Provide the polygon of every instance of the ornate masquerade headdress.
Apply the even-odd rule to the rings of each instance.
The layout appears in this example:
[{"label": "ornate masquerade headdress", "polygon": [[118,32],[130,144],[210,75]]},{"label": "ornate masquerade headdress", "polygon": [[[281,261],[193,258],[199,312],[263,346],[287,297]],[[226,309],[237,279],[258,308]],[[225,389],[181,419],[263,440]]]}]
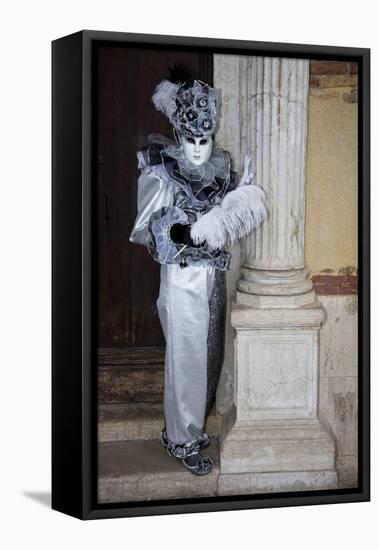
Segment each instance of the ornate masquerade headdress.
[{"label": "ornate masquerade headdress", "polygon": [[217,116],[217,94],[216,90],[200,80],[194,80],[192,87],[187,83],[175,83],[165,79],[158,84],[152,97],[152,100],[157,110],[166,115],[170,122],[180,134],[188,134],[196,137],[211,136],[215,131]]}]

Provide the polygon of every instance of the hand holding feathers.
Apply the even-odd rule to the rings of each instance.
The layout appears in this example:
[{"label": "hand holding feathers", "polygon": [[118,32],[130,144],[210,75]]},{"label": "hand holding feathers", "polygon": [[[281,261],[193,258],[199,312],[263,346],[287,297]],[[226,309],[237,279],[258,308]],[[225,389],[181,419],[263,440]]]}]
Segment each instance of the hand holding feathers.
[{"label": "hand holding feathers", "polygon": [[253,171],[249,172],[251,157],[248,155],[246,155],[244,161],[244,170],[242,176],[238,185],[238,187],[245,185],[249,185],[251,182],[255,174]]},{"label": "hand holding feathers", "polygon": [[250,159],[247,155],[244,162],[244,170],[240,181],[236,189],[228,193],[219,205],[214,206],[211,210],[196,221],[192,226],[190,231],[190,235],[195,244],[199,244],[205,240],[211,249],[221,248],[226,245],[232,245],[239,239],[247,235],[256,227],[261,224],[267,216],[267,210],[265,204],[265,194],[263,189],[256,185],[251,184],[254,173],[249,171]]}]

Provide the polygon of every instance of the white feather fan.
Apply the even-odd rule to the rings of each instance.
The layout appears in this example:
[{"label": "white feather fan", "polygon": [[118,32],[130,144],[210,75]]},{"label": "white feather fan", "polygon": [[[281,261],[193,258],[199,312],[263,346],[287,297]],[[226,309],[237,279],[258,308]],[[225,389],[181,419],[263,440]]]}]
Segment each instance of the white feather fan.
[{"label": "white feather fan", "polygon": [[193,240],[197,245],[205,240],[212,249],[221,248],[226,245],[232,245],[239,239],[247,235],[267,217],[267,210],[264,202],[265,194],[262,188],[256,185],[243,185],[230,192],[225,196],[220,205],[214,207],[195,222],[192,226],[190,233]]}]

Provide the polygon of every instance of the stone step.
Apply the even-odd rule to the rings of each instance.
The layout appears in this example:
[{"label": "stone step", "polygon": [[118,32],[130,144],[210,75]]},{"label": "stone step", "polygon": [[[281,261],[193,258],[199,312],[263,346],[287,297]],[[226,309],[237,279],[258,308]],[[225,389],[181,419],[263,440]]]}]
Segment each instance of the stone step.
[{"label": "stone step", "polygon": [[[99,443],[117,441],[142,440],[158,439],[163,426],[163,403],[128,403],[123,405],[117,404],[108,405],[103,404],[99,406],[98,419],[98,439]],[[213,408],[206,421],[205,430],[210,436],[219,436],[221,429],[221,416],[217,415]]]},{"label": "stone step", "polygon": [[99,348],[97,356],[98,364],[98,403],[104,403],[163,402],[164,382],[164,367],[165,347],[143,347]]},{"label": "stone step", "polygon": [[98,402],[106,404],[149,402],[162,402],[164,393],[164,365],[117,365],[98,365]]},{"label": "stone step", "polygon": [[210,445],[202,451],[203,456],[210,456],[213,461],[212,473],[204,476],[196,476],[186,469],[178,459],[171,457],[163,447],[158,439],[143,441],[125,441],[105,442],[98,444],[98,503],[111,503],[174,498],[207,497],[217,495],[217,483],[219,472],[219,444],[217,438],[211,438]]}]

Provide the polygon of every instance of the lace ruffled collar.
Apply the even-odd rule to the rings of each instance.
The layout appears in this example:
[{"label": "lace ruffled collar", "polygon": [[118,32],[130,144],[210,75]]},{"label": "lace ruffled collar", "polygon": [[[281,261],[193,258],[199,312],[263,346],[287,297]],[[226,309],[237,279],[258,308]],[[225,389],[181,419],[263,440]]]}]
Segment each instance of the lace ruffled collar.
[{"label": "lace ruffled collar", "polygon": [[224,195],[230,183],[230,158],[227,152],[222,150],[214,142],[209,161],[199,166],[194,165],[185,155],[181,147],[171,139],[159,134],[151,134],[148,139],[148,144],[137,152],[138,165],[141,170],[146,166],[162,167],[167,175],[177,183],[189,198],[191,203],[202,204],[211,204],[218,198]]},{"label": "lace ruffled collar", "polygon": [[229,157],[214,143],[210,157],[207,162],[199,166],[193,164],[185,155],[181,147],[176,144],[169,144],[162,149],[161,154],[172,159],[176,159],[178,172],[187,180],[193,184],[200,184],[201,188],[215,184],[216,179],[225,180],[229,175],[230,172]]}]

